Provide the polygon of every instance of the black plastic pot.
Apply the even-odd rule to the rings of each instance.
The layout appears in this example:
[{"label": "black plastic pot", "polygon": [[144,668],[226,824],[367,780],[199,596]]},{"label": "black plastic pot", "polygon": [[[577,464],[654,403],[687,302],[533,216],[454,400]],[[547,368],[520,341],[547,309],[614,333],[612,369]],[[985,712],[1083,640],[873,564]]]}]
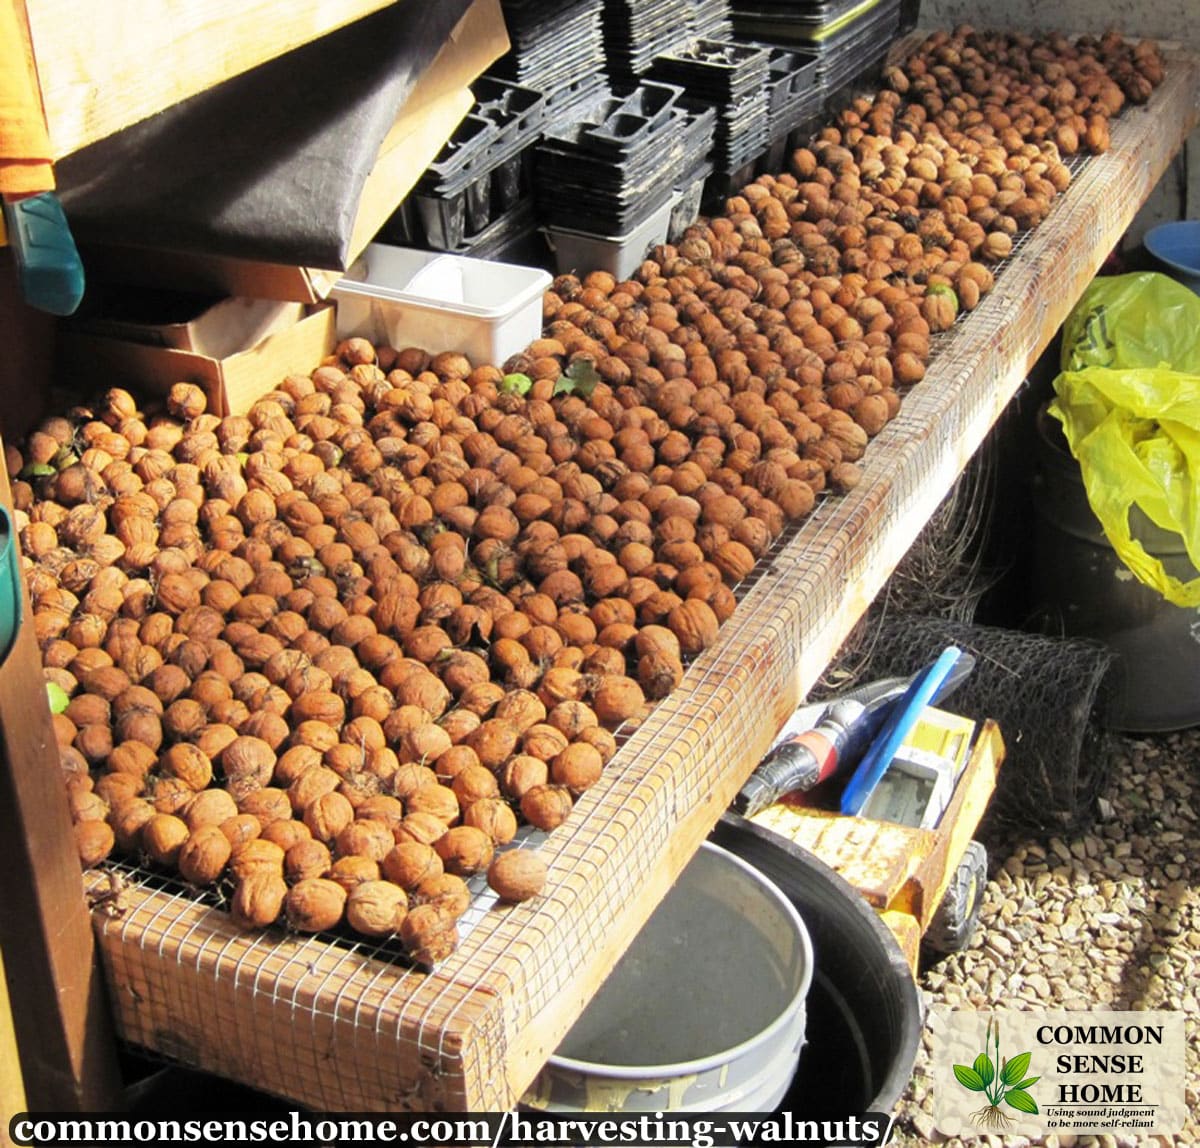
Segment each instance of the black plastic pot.
[{"label": "black plastic pot", "polygon": [[806,1041],[791,1088],[780,1111],[790,1111],[805,1120],[836,1119],[869,1112],[891,1112],[909,1083],[920,1042],[923,1018],[920,994],[898,942],[871,907],[844,879],[806,850],[785,841],[734,814],[727,814],[713,831],[712,840],[758,868],[788,896],[802,916],[813,943],[815,971],[808,997]]}]

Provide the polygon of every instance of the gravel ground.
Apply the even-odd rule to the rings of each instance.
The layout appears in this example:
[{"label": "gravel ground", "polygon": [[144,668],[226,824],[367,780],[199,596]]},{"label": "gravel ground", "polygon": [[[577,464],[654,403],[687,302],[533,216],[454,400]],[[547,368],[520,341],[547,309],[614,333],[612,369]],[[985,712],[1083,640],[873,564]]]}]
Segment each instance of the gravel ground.
[{"label": "gravel ground", "polygon": [[902,1148],[932,1144],[961,1145],[1131,1148],[1144,1145],[1200,1146],[1200,1038],[1196,978],[1200,971],[1200,859],[1195,849],[1198,815],[1194,798],[1200,761],[1200,728],[1171,734],[1121,738],[1114,775],[1099,819],[1089,831],[1069,838],[985,839],[992,863],[981,920],[970,948],[925,970],[920,982],[926,1004],[965,1008],[1161,1009],[1186,1013],[1188,1123],[1177,1137],[1050,1135],[1038,1140],[983,1135],[967,1140],[944,1137],[933,1128],[927,1037],[919,1055],[912,1083],[900,1106],[894,1143]]}]

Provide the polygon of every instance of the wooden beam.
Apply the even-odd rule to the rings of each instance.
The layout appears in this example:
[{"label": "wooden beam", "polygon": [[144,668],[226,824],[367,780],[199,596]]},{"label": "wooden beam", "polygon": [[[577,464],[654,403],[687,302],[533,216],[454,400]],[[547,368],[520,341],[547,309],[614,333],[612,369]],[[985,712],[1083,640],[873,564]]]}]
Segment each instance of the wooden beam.
[{"label": "wooden beam", "polygon": [[[121,1088],[103,983],[95,957],[93,935],[45,691],[40,656],[31,623],[20,627],[14,645],[0,669],[0,872],[5,874],[4,894],[0,899],[0,945],[26,1100],[31,1109],[46,1111],[112,1110],[120,1105]],[[0,462],[0,503],[12,514],[12,496],[5,467]],[[32,617],[28,597],[22,585],[25,619]]]},{"label": "wooden beam", "polygon": [[24,0],[53,154],[55,160],[218,84],[385,7],[396,0],[292,0],[286,5],[273,0],[128,0],[105,6],[104,18],[91,18],[90,6],[75,0]]}]

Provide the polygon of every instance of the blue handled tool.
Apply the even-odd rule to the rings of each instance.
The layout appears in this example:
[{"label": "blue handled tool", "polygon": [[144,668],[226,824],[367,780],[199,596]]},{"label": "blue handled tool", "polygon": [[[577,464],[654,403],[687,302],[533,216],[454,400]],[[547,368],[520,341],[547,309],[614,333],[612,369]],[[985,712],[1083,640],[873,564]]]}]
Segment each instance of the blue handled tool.
[{"label": "blue handled tool", "polygon": [[914,678],[902,696],[895,702],[879,735],[866,752],[842,794],[840,812],[852,816],[859,813],[906,737],[963,655],[957,647],[948,646],[934,663]]},{"label": "blue handled tool", "polygon": [[60,202],[52,191],[3,202],[4,221],[15,258],[20,286],[25,300],[33,307],[58,316],[70,315],[77,309],[83,297],[85,282],[83,265]]}]

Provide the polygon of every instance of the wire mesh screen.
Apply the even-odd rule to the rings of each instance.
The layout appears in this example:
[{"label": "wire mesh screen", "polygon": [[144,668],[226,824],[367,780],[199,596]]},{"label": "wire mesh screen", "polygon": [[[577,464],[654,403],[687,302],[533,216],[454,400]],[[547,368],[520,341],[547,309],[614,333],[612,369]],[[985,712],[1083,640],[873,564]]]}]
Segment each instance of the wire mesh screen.
[{"label": "wire mesh screen", "polygon": [[1062,831],[1084,828],[1095,818],[1097,796],[1103,791],[1111,769],[1111,742],[1098,718],[1098,702],[1113,655],[1105,645],[1087,640],[1055,638],[935,617],[897,615],[883,619],[873,637],[867,676],[880,677],[911,673],[914,667],[930,663],[947,645],[955,645],[976,657],[975,670],[948,702],[948,708],[980,722],[990,717],[1000,725],[1007,747],[1005,762],[987,816],[989,826],[999,829]]},{"label": "wire mesh screen", "polygon": [[[783,719],[801,701],[938,507],[1099,263],[1167,164],[1195,113],[1197,62],[1180,52],[1148,108],[1133,110],[1116,124],[1111,153],[1079,165],[1074,184],[998,275],[995,288],[970,316],[939,338],[927,378],[907,395],[899,415],[872,444],[863,461],[861,484],[845,496],[823,499],[809,518],[784,536],[738,590],[739,607],[716,643],[689,667],[684,683],[637,728],[622,732],[619,751],[568,821],[541,844],[551,869],[545,893],[534,901],[499,909],[478,890],[457,951],[428,973],[407,966],[393,947],[340,935],[245,934],[235,929],[220,904],[141,866],[119,866],[89,875],[93,895],[111,898],[95,916],[119,1030],[132,1043],[323,1109],[506,1108],[583,1006],[589,985],[597,985],[766,749]],[[961,505],[946,510],[951,535],[983,508],[987,486],[960,489]],[[1091,780],[1080,776],[1071,789],[1078,796]]]}]

